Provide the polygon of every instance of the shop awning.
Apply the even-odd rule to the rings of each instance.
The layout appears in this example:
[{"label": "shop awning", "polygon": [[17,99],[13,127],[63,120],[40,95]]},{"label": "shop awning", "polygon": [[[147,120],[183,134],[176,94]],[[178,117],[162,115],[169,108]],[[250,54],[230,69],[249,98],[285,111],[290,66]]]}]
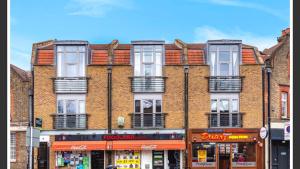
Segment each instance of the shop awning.
[{"label": "shop awning", "polygon": [[76,150],[80,151],[89,150],[104,150],[106,149],[107,141],[56,141],[52,143],[51,149],[55,151],[76,151]]},{"label": "shop awning", "polygon": [[112,150],[184,150],[185,148],[185,144],[184,140],[135,140],[131,141],[113,141],[112,146]]}]

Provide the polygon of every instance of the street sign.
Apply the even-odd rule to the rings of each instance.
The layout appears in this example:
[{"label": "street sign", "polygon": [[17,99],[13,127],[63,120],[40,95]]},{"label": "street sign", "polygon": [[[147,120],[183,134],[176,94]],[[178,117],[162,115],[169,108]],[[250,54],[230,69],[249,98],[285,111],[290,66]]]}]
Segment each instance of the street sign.
[{"label": "street sign", "polygon": [[284,129],[284,140],[290,140],[290,124],[288,121],[286,124],[285,122]]},{"label": "street sign", "polygon": [[264,139],[266,138],[268,134],[268,130],[264,127],[261,127],[260,132],[260,136],[263,140]]},{"label": "street sign", "polygon": [[40,137],[40,130],[36,128],[30,127],[28,127],[26,133],[26,146],[29,147],[30,147],[31,137],[31,133],[32,135],[32,147],[39,147]]}]

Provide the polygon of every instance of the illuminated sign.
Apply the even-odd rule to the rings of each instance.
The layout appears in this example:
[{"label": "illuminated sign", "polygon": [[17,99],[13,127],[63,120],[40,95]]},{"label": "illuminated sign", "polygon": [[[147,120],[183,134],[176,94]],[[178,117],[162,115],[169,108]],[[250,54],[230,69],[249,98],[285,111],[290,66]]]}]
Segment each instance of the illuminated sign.
[{"label": "illuminated sign", "polygon": [[218,134],[206,133],[202,133],[200,137],[202,141],[203,140],[207,140],[218,141],[233,140],[245,139],[249,139],[251,137],[248,135],[234,135],[226,133],[227,134]]}]

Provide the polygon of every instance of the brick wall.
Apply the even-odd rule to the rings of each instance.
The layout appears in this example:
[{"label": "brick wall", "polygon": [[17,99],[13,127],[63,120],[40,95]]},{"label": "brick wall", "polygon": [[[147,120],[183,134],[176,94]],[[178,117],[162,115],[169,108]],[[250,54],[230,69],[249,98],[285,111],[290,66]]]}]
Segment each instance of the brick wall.
[{"label": "brick wall", "polygon": [[23,169],[27,168],[28,156],[26,145],[26,132],[16,132],[16,162],[12,162],[10,163],[11,167],[11,169]]}]

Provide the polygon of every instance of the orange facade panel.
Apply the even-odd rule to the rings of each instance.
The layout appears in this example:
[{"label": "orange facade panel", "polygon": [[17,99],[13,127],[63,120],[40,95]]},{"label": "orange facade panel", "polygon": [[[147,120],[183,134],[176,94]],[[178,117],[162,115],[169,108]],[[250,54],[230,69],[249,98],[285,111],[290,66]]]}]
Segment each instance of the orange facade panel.
[{"label": "orange facade panel", "polygon": [[129,65],[130,63],[130,50],[114,50],[114,64],[120,64]]},{"label": "orange facade panel", "polygon": [[253,49],[242,49],[242,60],[243,64],[256,64],[256,61],[254,51]]},{"label": "orange facade panel", "polygon": [[49,65],[54,63],[54,51],[52,50],[39,50],[38,53],[37,64],[40,65]]},{"label": "orange facade panel", "polygon": [[188,50],[188,63],[191,64],[203,64],[204,62],[204,51],[202,50]]},{"label": "orange facade panel", "polygon": [[165,63],[166,65],[171,64],[181,64],[181,50],[166,50],[165,53]]},{"label": "orange facade panel", "polygon": [[52,143],[51,149],[54,151],[76,151],[93,150],[106,150],[107,141],[56,141]]},{"label": "orange facade panel", "polygon": [[185,148],[185,141],[183,140],[134,140],[130,141],[113,141],[112,148],[114,150],[184,150]]},{"label": "orange facade panel", "polygon": [[91,57],[91,64],[107,64],[108,62],[108,54],[107,50],[92,50],[91,55],[92,59]]}]

